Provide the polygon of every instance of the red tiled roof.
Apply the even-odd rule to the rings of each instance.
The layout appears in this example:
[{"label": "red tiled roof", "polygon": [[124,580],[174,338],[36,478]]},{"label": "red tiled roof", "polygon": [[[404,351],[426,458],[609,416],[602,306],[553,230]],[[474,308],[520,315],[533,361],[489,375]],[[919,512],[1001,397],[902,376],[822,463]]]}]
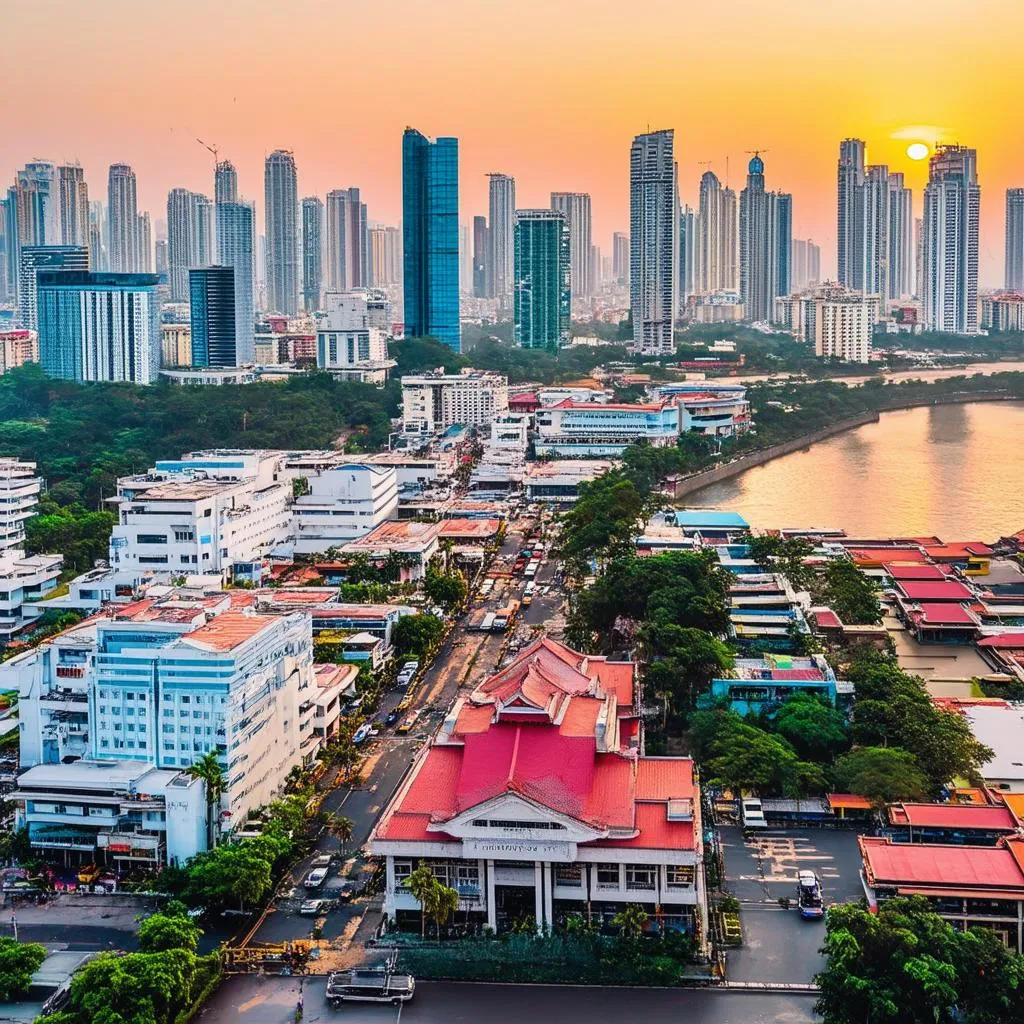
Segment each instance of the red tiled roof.
[{"label": "red tiled roof", "polygon": [[963,804],[951,803],[902,803],[893,805],[889,809],[889,821],[895,825],[905,825],[916,828],[985,829],[1004,829],[1009,832],[1016,829],[1017,823],[1013,813],[1004,805]]},{"label": "red tiled roof", "polygon": [[946,579],[946,574],[939,566],[917,562],[911,563],[888,562],[883,564],[883,568],[893,580],[928,580],[941,581]]},{"label": "red tiled roof", "polygon": [[846,548],[847,552],[856,564],[861,565],[869,564],[873,565],[891,561],[925,563],[929,561],[928,556],[918,548],[914,547],[895,548],[891,547],[881,548],[861,547],[857,548]]},{"label": "red tiled roof", "polygon": [[591,657],[588,661],[591,670],[596,670],[596,677],[602,689],[607,693],[614,694],[620,710],[632,707],[634,700],[634,673],[635,665],[630,662],[609,662],[605,660]]},{"label": "red tiled roof", "polygon": [[477,539],[486,539],[496,534],[501,526],[501,519],[477,519],[453,518],[441,522],[440,537],[469,537]]},{"label": "red tiled roof", "polygon": [[980,647],[996,649],[1024,649],[1024,631],[1015,633],[1005,633],[986,637],[978,641],[977,646]]},{"label": "red tiled roof", "polygon": [[830,609],[813,609],[812,611],[817,627],[823,629],[842,629],[842,623],[838,616]]},{"label": "red tiled roof", "polygon": [[969,556],[989,556],[993,554],[993,548],[982,542],[956,542],[936,545],[925,545],[925,552],[930,558],[939,559],[966,560]]},{"label": "red tiled roof", "polygon": [[871,884],[981,889],[994,887],[1017,890],[1024,897],[1024,870],[1015,853],[1024,839],[1003,840],[997,847],[896,843],[884,838],[860,836],[859,842],[867,876]]},{"label": "red tiled roof", "polygon": [[919,613],[913,613],[915,618],[927,625],[974,625],[975,621],[968,610],[962,606],[954,603],[921,603]]},{"label": "red tiled roof", "polygon": [[637,765],[636,796],[637,801],[664,801],[681,798],[695,798],[695,790],[693,778],[693,766],[691,761],[674,758],[645,757],[638,759]]},{"label": "red tiled roof", "polygon": [[636,809],[636,826],[639,832],[634,838],[608,838],[599,840],[590,845],[597,847],[692,850],[695,848],[695,838],[694,823],[690,821],[669,821],[667,817],[667,805],[659,803],[640,803]]},{"label": "red tiled roof", "polygon": [[905,581],[897,584],[899,590],[910,600],[928,602],[959,602],[971,600],[972,596],[971,591],[959,581],[928,582]]},{"label": "red tiled roof", "polygon": [[187,634],[186,638],[220,651],[231,650],[257,634],[273,622],[273,619],[234,612],[224,612],[205,625],[198,628]]}]

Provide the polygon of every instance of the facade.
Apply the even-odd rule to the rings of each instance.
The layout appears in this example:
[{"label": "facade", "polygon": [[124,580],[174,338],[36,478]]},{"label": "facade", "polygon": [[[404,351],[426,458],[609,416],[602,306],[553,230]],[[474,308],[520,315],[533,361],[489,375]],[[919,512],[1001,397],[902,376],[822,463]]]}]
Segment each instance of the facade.
[{"label": "facade", "polygon": [[189,271],[190,284],[191,348],[191,366],[197,368],[226,368],[240,365],[236,339],[235,272],[233,267],[209,266]]},{"label": "facade", "polygon": [[614,232],[613,239],[612,272],[615,282],[619,285],[628,285],[630,277],[630,247],[628,234],[621,232]]},{"label": "facade", "polygon": [[4,644],[40,617],[45,610],[38,602],[57,587],[63,566],[62,556],[45,554],[27,555],[23,549],[16,547],[0,549],[0,645]]},{"label": "facade", "polygon": [[682,318],[688,301],[699,289],[701,269],[700,232],[700,219],[698,213],[687,204],[679,209],[678,224],[679,235],[677,257],[678,284],[677,298],[680,305],[677,311],[677,317]]},{"label": "facade", "polygon": [[467,369],[455,376],[442,373],[402,377],[403,431],[430,432],[447,429],[458,424],[474,426],[487,426],[496,414],[504,413],[508,408],[508,382],[506,377],[497,374]]},{"label": "facade", "polygon": [[25,246],[20,247],[20,259],[18,271],[18,327],[25,330],[38,331],[38,316],[37,275],[40,270],[89,270],[89,250],[80,246]]},{"label": "facade", "polygon": [[1006,192],[1005,237],[1005,287],[1007,291],[1024,292],[1024,188],[1009,188]]},{"label": "facade", "polygon": [[260,577],[263,559],[276,550],[287,550],[291,534],[292,485],[289,478],[280,479],[280,456],[268,451],[212,451],[189,454],[181,459],[160,462],[148,473],[120,478],[115,499],[118,517],[110,541],[110,563],[112,568],[212,575],[236,579]]},{"label": "facade", "polygon": [[[237,170],[230,160],[218,161],[215,167],[214,188],[214,205],[218,207],[239,202],[237,179]],[[219,235],[220,227],[219,218],[218,217],[217,229]]]},{"label": "facade", "polygon": [[857,290],[864,290],[864,254],[862,229],[858,223],[865,177],[865,145],[862,140],[849,138],[841,141],[837,175],[837,280],[840,285]]},{"label": "facade", "polygon": [[717,175],[709,170],[702,176],[700,184],[697,228],[698,234],[697,252],[695,263],[699,270],[694,290],[704,294],[711,294],[723,291],[734,291],[738,286],[737,250],[738,210],[735,192],[727,186],[723,189]]},{"label": "facade", "polygon": [[1015,332],[1024,331],[1024,291],[1005,291],[983,296],[981,300],[982,315],[981,324],[984,329],[992,331]]},{"label": "facade", "polygon": [[88,190],[82,166],[76,163],[59,166],[57,170],[59,191],[60,245],[89,248],[89,207]]},{"label": "facade", "polygon": [[139,272],[147,274],[153,273],[154,256],[151,219],[149,212],[143,212],[138,215],[138,260]]},{"label": "facade", "polygon": [[499,173],[490,173],[489,177],[489,215],[487,277],[487,296],[498,300],[499,310],[508,311],[512,309],[514,283],[514,234],[516,203],[514,177]]},{"label": "facade", "polygon": [[39,363],[39,357],[38,334],[27,330],[17,330],[15,331],[0,331],[0,375],[14,368],[31,362]]},{"label": "facade", "polygon": [[630,148],[630,306],[632,314],[633,344],[638,351],[649,354],[661,354],[674,352],[674,323],[678,305],[677,249],[678,245],[678,199],[672,129],[636,136]]},{"label": "facade", "polygon": [[391,226],[378,226],[368,230],[370,261],[369,284],[376,288],[397,286],[401,281],[401,242],[399,229]]},{"label": "facade", "polygon": [[328,292],[325,303],[326,317],[319,320],[316,340],[316,364],[318,368],[332,373],[342,378],[383,385],[387,378],[388,370],[396,364],[388,357],[387,332],[383,324],[390,321],[390,304],[383,300],[374,300],[366,292],[334,293]]},{"label": "facade", "polygon": [[51,376],[80,381],[127,381],[140,384],[155,382],[160,363],[161,337],[155,275],[64,271],[38,273],[38,301],[40,360],[45,372]]},{"label": "facade", "polygon": [[923,300],[926,329],[963,334],[974,334],[978,328],[978,242],[980,191],[977,179],[977,156],[975,150],[956,145],[938,147],[930,161],[929,180],[924,193],[923,254]]},{"label": "facade", "polygon": [[535,415],[536,440],[535,447],[538,456],[573,457],[596,457],[620,455],[629,445],[644,441],[656,446],[667,446],[675,443],[679,435],[679,406],[673,402],[629,405],[609,403],[603,404],[566,400],[556,405],[539,409]]},{"label": "facade", "polygon": [[367,534],[346,544],[343,550],[345,554],[364,554],[373,562],[383,562],[395,555],[402,557],[404,562],[400,572],[401,582],[423,579],[430,561],[439,551],[440,524],[436,523],[408,521],[386,521],[377,526]]},{"label": "facade", "polygon": [[191,332],[190,324],[173,323],[161,325],[161,368],[169,368],[190,367],[192,363]]},{"label": "facade", "polygon": [[433,336],[458,352],[461,348],[458,227],[458,139],[442,138],[432,141],[414,129],[405,130],[403,138],[403,249],[404,329],[406,337]]},{"label": "facade", "polygon": [[291,316],[298,312],[298,284],[299,250],[297,173],[293,153],[287,150],[276,150],[267,157],[265,163],[265,204],[267,305],[270,310]]},{"label": "facade", "polygon": [[836,295],[814,299],[814,342],[816,355],[823,358],[835,358],[845,362],[869,363],[870,359],[873,328],[879,317],[879,297],[875,295],[850,294],[842,296]]},{"label": "facade", "polygon": [[554,351],[568,344],[570,336],[571,292],[571,234],[564,214],[553,210],[519,210],[515,212],[514,261],[514,342],[524,348],[542,348]]},{"label": "facade", "polygon": [[820,282],[821,275],[820,262],[820,247],[811,240],[793,239],[793,259],[792,286],[795,291],[801,291]]},{"label": "facade", "polygon": [[596,293],[598,283],[594,276],[592,262],[591,198],[588,193],[552,192],[550,197],[551,209],[564,214],[569,236],[570,289],[572,297],[585,298]]},{"label": "facade", "polygon": [[11,458],[0,458],[0,552],[23,546],[25,539],[24,523],[34,514],[43,482],[36,474],[36,464]]},{"label": "facade", "polygon": [[912,192],[904,183],[903,173],[890,172],[888,176],[889,198],[888,255],[888,298],[893,301],[911,297],[915,294],[914,264],[914,226]]},{"label": "facade", "polygon": [[466,917],[502,933],[529,921],[539,930],[555,928],[573,915],[606,927],[627,903],[638,903],[663,924],[689,933],[703,949],[706,917],[700,802],[691,759],[644,757],[642,728],[634,701],[634,665],[579,654],[544,637],[525,649],[513,662],[454,705],[437,734],[422,752],[371,835],[371,850],[386,859],[385,914],[403,925],[418,926],[419,906],[404,883],[421,859],[447,884],[457,889]]},{"label": "facade", "polygon": [[591,460],[574,459],[548,462],[530,462],[525,465],[523,482],[528,501],[562,506],[574,503],[579,498],[579,488],[582,483],[589,482],[609,471],[615,464],[609,460]]},{"label": "facade", "polygon": [[369,245],[366,204],[362,202],[359,188],[333,190],[327,194],[326,217],[326,252],[327,270],[326,279],[328,291],[339,292],[368,287],[370,283]]},{"label": "facade", "polygon": [[168,280],[171,302],[188,302],[190,293],[189,272],[192,268],[206,267],[214,261],[212,204],[207,196],[181,188],[175,188],[168,193],[167,206],[167,233]]},{"label": "facade", "polygon": [[307,197],[302,200],[302,242],[303,264],[303,307],[306,313],[320,310],[323,291],[323,245],[324,203],[317,197]]},{"label": "facade", "polygon": [[[254,292],[254,210],[250,203],[226,202],[217,204],[217,265],[233,267],[235,274],[235,311],[236,317],[235,334],[237,357],[240,364],[248,364],[255,361],[254,323],[255,319]],[[227,176],[227,171],[218,171],[219,176]]]},{"label": "facade", "polygon": [[363,536],[394,516],[398,503],[397,473],[393,467],[369,464],[348,463],[327,468],[307,478],[308,492],[296,498],[291,510],[295,540],[294,549],[296,555],[318,554]]},{"label": "facade", "polygon": [[473,256],[473,270],[472,293],[474,297],[483,298],[487,296],[487,286],[486,271],[488,260],[487,252],[489,243],[488,236],[487,217],[478,215],[473,218],[472,234]]},{"label": "facade", "polygon": [[125,164],[110,165],[108,176],[108,199],[109,269],[115,273],[136,273],[141,271],[140,246],[135,174],[131,167]]},{"label": "facade", "polygon": [[739,234],[740,293],[747,319],[754,322],[768,322],[772,317],[775,298],[790,292],[792,229],[792,197],[788,194],[765,191],[764,161],[755,153],[748,166],[747,184],[740,196]]}]

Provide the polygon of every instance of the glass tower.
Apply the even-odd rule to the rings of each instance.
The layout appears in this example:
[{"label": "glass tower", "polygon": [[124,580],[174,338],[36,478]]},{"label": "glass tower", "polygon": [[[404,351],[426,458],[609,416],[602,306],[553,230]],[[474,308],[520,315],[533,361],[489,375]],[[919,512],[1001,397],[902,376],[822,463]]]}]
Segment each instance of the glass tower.
[{"label": "glass tower", "polygon": [[239,365],[236,342],[235,271],[231,266],[211,266],[189,270],[192,359],[192,367],[233,367]]},{"label": "glass tower", "polygon": [[569,228],[565,214],[548,209],[516,210],[514,236],[514,340],[522,348],[541,348],[556,350],[569,342],[571,301],[570,284],[571,249]]},{"label": "glass tower", "polygon": [[434,142],[412,128],[405,130],[403,138],[404,319],[406,336],[433,336],[459,352],[461,348],[459,266],[458,171],[458,139],[441,137]]}]

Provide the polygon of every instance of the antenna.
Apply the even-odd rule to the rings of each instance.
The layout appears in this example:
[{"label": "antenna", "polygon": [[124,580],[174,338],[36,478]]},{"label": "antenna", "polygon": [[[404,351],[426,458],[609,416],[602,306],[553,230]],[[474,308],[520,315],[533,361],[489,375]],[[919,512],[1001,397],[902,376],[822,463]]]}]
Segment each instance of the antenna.
[{"label": "antenna", "polygon": [[771,151],[767,149],[756,149],[752,150],[745,151],[748,155],[759,156],[767,153]]},{"label": "antenna", "polygon": [[729,156],[727,155],[725,159],[726,169],[725,180],[725,184],[728,189],[729,185]]}]

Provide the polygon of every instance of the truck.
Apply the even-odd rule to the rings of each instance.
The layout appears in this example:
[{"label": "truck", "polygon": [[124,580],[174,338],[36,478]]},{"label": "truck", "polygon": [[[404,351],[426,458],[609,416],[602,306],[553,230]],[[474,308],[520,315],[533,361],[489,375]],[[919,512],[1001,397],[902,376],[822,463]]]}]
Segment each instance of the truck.
[{"label": "truck", "polygon": [[356,969],[331,973],[327,978],[326,1000],[333,1010],[340,1009],[345,1002],[354,1001],[400,1004],[412,1000],[415,990],[415,978],[411,975],[397,972],[390,967]]},{"label": "truck", "polygon": [[480,630],[484,632],[489,632],[493,629],[496,617],[495,613],[491,612],[485,615],[480,626]]}]

